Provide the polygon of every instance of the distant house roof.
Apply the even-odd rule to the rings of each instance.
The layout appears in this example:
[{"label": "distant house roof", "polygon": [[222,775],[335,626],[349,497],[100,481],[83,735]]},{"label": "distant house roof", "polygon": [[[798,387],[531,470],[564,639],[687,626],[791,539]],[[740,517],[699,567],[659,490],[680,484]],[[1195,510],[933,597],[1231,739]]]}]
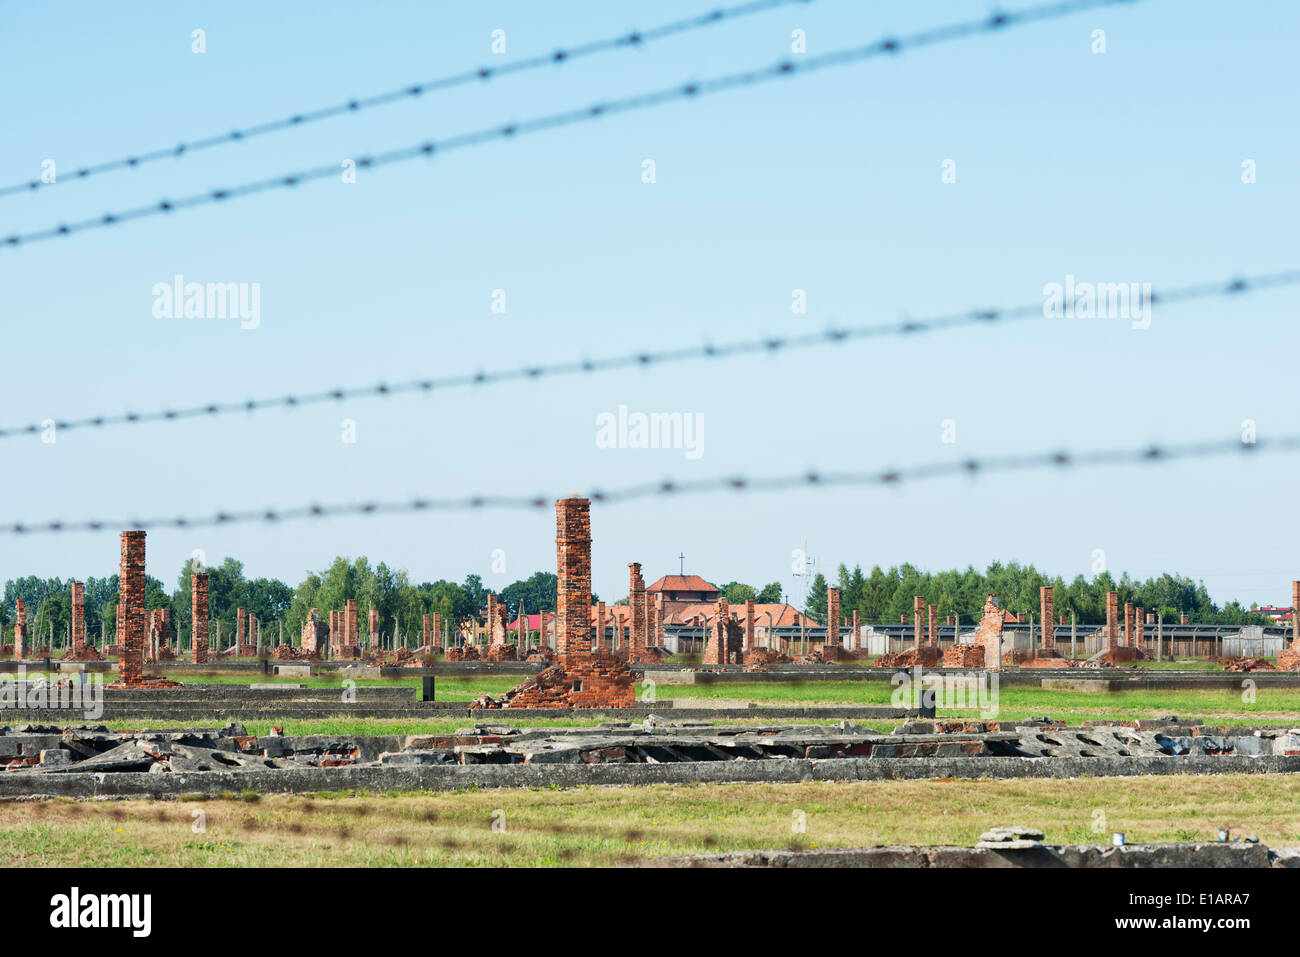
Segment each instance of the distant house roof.
[{"label": "distant house roof", "polygon": [[[526,616],[527,621],[525,629],[533,631],[541,629],[541,622],[542,614],[530,614]],[[516,619],[507,626],[509,630],[518,630],[520,620],[517,616]],[[545,617],[548,624],[555,619],[555,614],[551,612],[545,612]]]},{"label": "distant house roof", "polygon": [[696,575],[666,575],[645,588],[647,592],[669,591],[674,592],[719,592],[718,587]]},{"label": "distant house roof", "polygon": [[[769,621],[773,627],[798,627],[802,621],[809,626],[817,627],[818,623],[811,618],[803,615],[791,605],[782,603],[755,603],[755,627],[768,627]],[[694,603],[676,610],[671,616],[670,624],[688,625],[698,619],[707,624],[717,620],[717,603]],[[741,603],[728,606],[730,612],[742,625],[746,622],[745,605]]]}]

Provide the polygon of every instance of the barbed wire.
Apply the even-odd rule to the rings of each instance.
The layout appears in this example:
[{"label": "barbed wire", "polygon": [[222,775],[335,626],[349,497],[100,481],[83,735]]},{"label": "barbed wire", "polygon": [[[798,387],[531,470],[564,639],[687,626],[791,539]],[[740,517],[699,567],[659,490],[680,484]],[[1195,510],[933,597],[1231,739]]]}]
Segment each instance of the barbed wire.
[{"label": "barbed wire", "polygon": [[[594,103],[586,107],[552,113],[437,140],[433,139],[378,154],[361,156],[354,161],[357,169],[372,170],[398,163],[534,133],[590,122],[612,115],[651,108],[675,101],[693,98],[872,59],[881,56],[893,56],[911,49],[1055,18],[1099,7],[1136,3],[1140,0],[1067,0],[1063,2],[946,25],[899,37],[887,37],[869,45],[802,58],[783,60],[770,66],[682,84],[650,92]],[[7,235],[0,243],[9,248],[163,215],[280,189],[290,189],[306,183],[339,175],[340,165],[333,163],[313,168],[136,207],[26,233]]]},{"label": "barbed wire", "polygon": [[[945,461],[879,471],[807,472],[783,475],[755,477],[739,475],[642,483],[610,489],[595,488],[583,494],[594,503],[615,504],[652,498],[668,498],[715,492],[773,492],[841,487],[894,487],[938,478],[1049,469],[1059,471],[1106,466],[1133,465],[1200,459],[1233,454],[1283,453],[1300,451],[1300,433],[1260,439],[1248,444],[1238,439],[1204,441],[1193,443],[1105,449],[1073,453],[1065,450]],[[0,534],[22,535],[118,529],[147,530],[161,528],[188,529],[254,523],[275,524],[286,521],[494,509],[542,510],[562,496],[479,494],[458,498],[416,498],[408,500],[297,506],[289,508],[218,512],[212,515],[145,519],[54,521],[35,524],[13,523],[0,524]]]},{"label": "barbed wire", "polygon": [[[403,381],[237,401],[221,401],[144,413],[132,412],[96,415],[0,429],[0,439],[44,433],[51,424],[58,431],[166,422],[239,413],[250,414],[271,409],[289,410],[325,403],[367,398],[385,398],[408,394],[595,373],[628,368],[646,368],[695,360],[731,358],[756,354],[771,354],[822,346],[837,346],[868,339],[905,336],[938,330],[1048,317],[1041,301],[1010,308],[982,308],[926,318],[907,318],[894,323],[833,326],[822,331],[790,336],[768,336],[725,343],[640,351],[594,359],[582,359]],[[1150,292],[1148,306],[1247,294],[1271,288],[1300,284],[1300,269],[1291,270]]]},{"label": "barbed wire", "polygon": [[[159,148],[80,168],[71,173],[73,179],[82,180],[111,171],[131,169],[166,159],[180,159],[195,152],[245,141],[266,134],[301,127],[308,124],[397,102],[408,102],[431,93],[569,62],[589,56],[621,49],[636,49],[647,43],[794,4],[810,4],[815,0],[753,0],[745,3],[670,22],[648,30],[634,30],[618,36],[558,49],[553,52],[491,67],[485,66],[316,109],[163,148]],[[57,184],[31,179],[0,188],[0,197],[37,190]]]}]

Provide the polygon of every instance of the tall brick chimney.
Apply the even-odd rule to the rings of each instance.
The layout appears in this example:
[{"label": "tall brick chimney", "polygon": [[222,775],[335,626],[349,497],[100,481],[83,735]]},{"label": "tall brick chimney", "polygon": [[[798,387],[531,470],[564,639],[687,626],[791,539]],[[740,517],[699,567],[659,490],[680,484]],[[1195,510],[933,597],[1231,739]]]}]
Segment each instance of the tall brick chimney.
[{"label": "tall brick chimney", "polygon": [[16,620],[14,632],[14,655],[16,659],[24,659],[27,655],[27,637],[28,629],[25,605],[23,599],[16,599]]},{"label": "tall brick chimney", "polygon": [[639,662],[645,654],[645,622],[644,581],[641,574],[641,563],[628,563],[629,573],[629,595],[630,631],[628,661]]},{"label": "tall brick chimney", "polygon": [[1292,646],[1294,650],[1300,651],[1300,580],[1293,580],[1292,585],[1292,633],[1293,637]]},{"label": "tall brick chimney", "polygon": [[556,626],[556,651],[559,656],[590,651],[591,552],[590,502],[587,498],[573,497],[556,501],[556,535],[558,572]]},{"label": "tall brick chimney", "polygon": [[831,646],[838,643],[840,619],[840,588],[828,586],[826,590],[826,617],[824,646]]},{"label": "tall brick chimney", "polygon": [[1045,649],[1054,647],[1053,606],[1053,590],[1051,586],[1042,586],[1040,590],[1040,617],[1042,632],[1042,645]]},{"label": "tall brick chimney", "polygon": [[923,596],[914,596],[913,605],[914,633],[914,648],[919,651],[922,643],[923,620],[925,605],[925,600]]},{"label": "tall brick chimney", "polygon": [[143,663],[146,622],[145,593],[145,549],[146,533],[142,531],[123,531],[120,535],[121,553],[119,575],[119,607],[123,609],[124,637],[118,636],[118,668],[121,681],[128,686],[139,684],[143,677]]},{"label": "tall brick chimney", "polygon": [[1134,642],[1134,617],[1135,609],[1133,603],[1125,603],[1124,608],[1124,645],[1128,646],[1132,646]]},{"label": "tall brick chimney", "polygon": [[1106,604],[1107,623],[1106,628],[1106,648],[1118,647],[1118,592],[1111,591],[1107,593]]},{"label": "tall brick chimney", "polygon": [[87,656],[86,639],[84,583],[73,581],[71,585],[71,629],[72,657],[76,660]]},{"label": "tall brick chimney", "polygon": [[208,593],[209,575],[205,573],[191,575],[192,594],[192,643],[193,659],[195,663],[206,663],[208,659],[208,630],[209,610]]}]

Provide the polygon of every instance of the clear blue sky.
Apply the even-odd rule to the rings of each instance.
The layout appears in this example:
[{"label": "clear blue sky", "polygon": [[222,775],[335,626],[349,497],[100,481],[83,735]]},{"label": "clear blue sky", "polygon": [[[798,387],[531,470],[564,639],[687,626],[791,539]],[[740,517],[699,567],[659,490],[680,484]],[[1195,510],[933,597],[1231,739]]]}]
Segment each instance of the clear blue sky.
[{"label": "clear blue sky", "polygon": [[[0,252],[5,336],[0,385],[4,424],[280,393],[733,338],[1041,300],[1043,283],[1079,279],[1173,286],[1296,266],[1298,5],[1162,1],[1104,10],[360,175],[353,186],[334,181]],[[1294,289],[1156,310],[1150,330],[1104,320],[1023,324],[791,354],[218,419],[2,442],[3,521],[213,512],[221,508],[481,492],[562,494],[659,478],[881,467],[975,455],[1236,436],[1248,417],[1266,435],[1296,430]],[[31,178],[52,158],[62,178],[78,166],[699,12],[699,0],[587,3],[5,4],[0,75],[6,98],[0,183]],[[708,496],[594,508],[595,590],[610,600],[626,593],[626,562],[642,561],[648,581],[679,566],[717,581],[781,582],[795,594],[790,552],[806,541],[819,566],[911,562],[930,570],[1016,559],[1068,577],[1089,571],[1097,548],[1114,574],[1175,570],[1205,580],[1216,599],[1288,603],[1296,556],[1294,457],[1009,476],[880,490]],[[141,169],[0,200],[0,233],[19,231],[770,62],[789,54],[792,30],[805,29],[810,53],[989,13],[987,3],[819,0],[674,39],[372,111]],[[550,510],[368,519],[149,534],[149,571],[170,585],[194,548],[292,582],[341,553],[406,567],[416,581],[481,574],[490,588],[555,565]],[[0,576],[113,574],[119,546],[115,532],[2,538]],[[261,328],[247,332],[230,320],[155,320],[151,288],[179,273],[194,281],[261,283]],[[705,451],[597,449],[595,417],[618,408],[703,415]],[[794,288],[807,289],[808,314],[790,313]],[[356,420],[357,444],[341,443],[341,419]],[[496,28],[507,31],[505,58],[488,49]],[[192,29],[206,30],[207,53],[191,53]],[[1107,53],[1091,53],[1091,31],[1106,30]],[[1257,161],[1258,183],[1240,182],[1245,158]],[[957,443],[941,443],[942,420],[956,420]],[[643,159],[656,160],[657,183],[641,183]],[[490,311],[496,288],[507,290],[507,314]],[[957,183],[941,183],[943,160],[956,161]],[[492,572],[493,550],[506,551],[506,573]]]}]

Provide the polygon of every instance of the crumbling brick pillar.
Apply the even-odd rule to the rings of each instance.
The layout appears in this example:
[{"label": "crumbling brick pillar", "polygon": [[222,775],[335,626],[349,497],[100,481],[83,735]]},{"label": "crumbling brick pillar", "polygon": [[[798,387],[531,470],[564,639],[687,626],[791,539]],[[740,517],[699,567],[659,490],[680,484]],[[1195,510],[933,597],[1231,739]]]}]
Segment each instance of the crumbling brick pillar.
[{"label": "crumbling brick pillar", "polygon": [[25,605],[23,599],[16,599],[16,621],[14,631],[14,655],[16,659],[24,659],[27,654],[27,639],[28,629]]},{"label": "crumbling brick pillar", "polygon": [[81,658],[86,656],[86,637],[84,583],[73,581],[71,585],[71,645],[73,658]]},{"label": "crumbling brick pillar", "polygon": [[1134,639],[1134,605],[1131,603],[1125,603],[1124,608],[1124,622],[1123,645],[1132,647]]},{"label": "crumbling brick pillar", "polygon": [[755,604],[754,600],[748,599],[745,605],[745,613],[744,642],[743,651],[748,651],[756,647],[755,634]]},{"label": "crumbling brick pillar", "polygon": [[423,614],[422,619],[422,643],[421,647],[425,649],[429,649],[433,646],[431,638],[431,616],[428,614]]},{"label": "crumbling brick pillar", "polygon": [[629,563],[629,594],[630,628],[628,656],[630,661],[638,662],[645,651],[644,592],[644,581],[641,575],[641,563]]},{"label": "crumbling brick pillar", "polygon": [[728,663],[728,645],[730,613],[728,602],[725,596],[720,596],[717,602],[716,620],[705,650],[704,663],[712,665],[724,665]]},{"label": "crumbling brick pillar", "polygon": [[1189,624],[1189,619],[1187,614],[1180,614],[1180,624],[1185,625]]},{"label": "crumbling brick pillar", "polygon": [[489,592],[486,597],[487,603],[486,620],[488,644],[492,645],[504,643],[505,637],[498,627],[499,614],[497,595]]},{"label": "crumbling brick pillar", "polygon": [[379,630],[379,611],[373,608],[369,610],[368,620],[369,648],[372,653],[378,650],[380,641]]},{"label": "crumbling brick pillar", "polygon": [[205,574],[191,574],[192,598],[191,616],[192,620],[192,639],[193,661],[197,663],[206,663],[208,659],[208,628],[209,610],[208,593],[209,575]]},{"label": "crumbling brick pillar", "polygon": [[925,600],[923,596],[914,596],[913,605],[914,635],[914,648],[919,651],[922,643],[923,618],[925,606]]},{"label": "crumbling brick pillar", "polygon": [[655,594],[654,600],[656,611],[656,630],[653,637],[656,647],[665,647],[665,642],[664,627],[665,617],[664,596],[662,592]]},{"label": "crumbling brick pillar", "polygon": [[1300,652],[1300,580],[1293,580],[1292,585],[1292,648]]},{"label": "crumbling brick pillar", "polygon": [[858,608],[854,608],[852,612],[852,650],[855,652],[861,652],[861,631],[860,612]]},{"label": "crumbling brick pillar", "polygon": [[1118,646],[1118,597],[1117,592],[1111,591],[1107,593],[1106,604],[1107,621],[1105,635],[1105,648],[1113,648]]},{"label": "crumbling brick pillar", "polygon": [[1040,617],[1042,632],[1042,648],[1054,648],[1053,605],[1053,587],[1044,585],[1040,590]]},{"label": "crumbling brick pillar", "polygon": [[1004,612],[998,607],[996,595],[987,595],[982,617],[976,631],[974,641],[984,648],[985,667],[996,671],[1001,670],[1002,663],[1001,642],[1004,620]]},{"label": "crumbling brick pillar", "polygon": [[556,649],[559,656],[590,651],[591,551],[590,500],[573,496],[556,502],[558,580],[557,584]]},{"label": "crumbling brick pillar", "polygon": [[236,626],[236,649],[242,649],[246,642],[247,622],[247,612],[245,608],[237,607]]},{"label": "crumbling brick pillar", "polygon": [[331,609],[329,621],[329,649],[330,657],[337,657],[342,640],[342,616],[340,611]]},{"label": "crumbling brick pillar", "polygon": [[352,649],[358,645],[358,613],[356,599],[346,599],[343,615],[343,639],[341,651],[348,655],[353,654]]},{"label": "crumbling brick pillar", "polygon": [[1145,649],[1144,628],[1146,618],[1143,607],[1137,607],[1135,610],[1135,627],[1134,646],[1140,649]]},{"label": "crumbling brick pillar", "polygon": [[609,650],[610,644],[606,634],[606,607],[604,602],[598,602],[596,608],[596,629],[595,644],[598,649]]},{"label": "crumbling brick pillar", "polygon": [[441,616],[440,612],[434,612],[432,616],[433,620],[432,625],[432,629],[434,646],[441,646],[442,640],[442,633]]},{"label": "crumbling brick pillar", "polygon": [[311,657],[315,657],[317,653],[318,618],[319,614],[318,609],[311,608],[301,631],[300,644],[304,653]]},{"label": "crumbling brick pillar", "polygon": [[143,660],[146,624],[145,589],[145,547],[146,533],[142,531],[123,531],[120,536],[119,607],[123,609],[125,636],[119,635],[117,655],[119,676],[123,683],[130,686],[139,684],[143,677]]},{"label": "crumbling brick pillar", "polygon": [[927,635],[928,643],[936,647],[940,646],[939,634],[937,623],[937,606],[933,605],[928,605],[928,624]]},{"label": "crumbling brick pillar", "polygon": [[[257,636],[260,635],[260,620],[254,615],[249,614],[249,635],[250,642],[257,642]],[[241,643],[237,643],[235,647],[235,656],[245,655],[245,646]]]},{"label": "crumbling brick pillar", "polygon": [[826,592],[826,614],[824,646],[828,647],[839,643],[840,611],[840,588],[828,586]]}]

